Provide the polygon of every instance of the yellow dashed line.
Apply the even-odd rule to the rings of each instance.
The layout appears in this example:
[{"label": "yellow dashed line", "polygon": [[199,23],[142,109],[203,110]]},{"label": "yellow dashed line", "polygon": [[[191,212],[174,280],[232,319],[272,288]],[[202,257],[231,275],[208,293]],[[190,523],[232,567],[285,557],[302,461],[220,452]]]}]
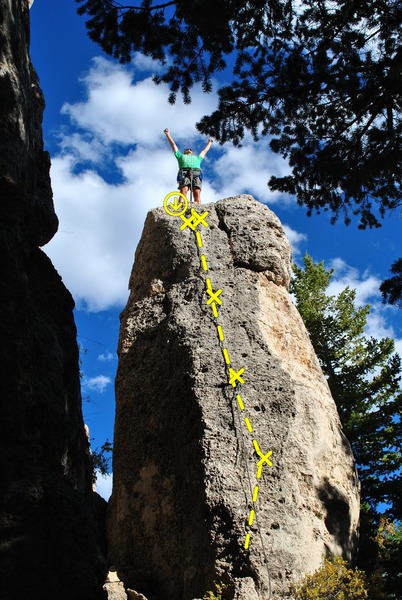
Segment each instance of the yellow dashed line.
[{"label": "yellow dashed line", "polygon": [[254,430],[253,429],[251,425],[250,421],[248,417],[245,418],[245,423],[247,428],[250,433]]},{"label": "yellow dashed line", "polygon": [[[164,207],[167,213],[173,216],[180,217],[183,223],[180,229],[184,230],[187,226],[195,232],[196,241],[199,248],[203,248],[203,240],[200,232],[195,230],[198,225],[209,226],[205,219],[209,212],[205,212],[201,215],[192,209],[190,218],[183,216],[185,209],[178,212],[172,212],[173,209],[178,210],[182,204],[176,206],[176,197],[173,205],[167,205],[167,200],[174,194],[173,192],[164,199]],[[206,277],[206,295],[209,297],[206,304],[210,306],[214,317],[218,318],[219,314],[217,308],[217,304],[221,305],[222,301],[219,297],[222,291],[221,289],[213,291],[211,279]],[[268,451],[265,455],[261,450],[257,440],[253,438],[253,446],[259,458],[257,465],[256,479],[260,479],[262,473],[263,465],[273,466],[269,458],[273,451]],[[234,387],[244,384],[243,374],[245,369],[241,368],[237,371],[229,367],[228,379],[228,383]],[[208,265],[206,257],[203,253],[199,258],[204,272],[208,272]],[[230,366],[230,360],[228,348],[223,348],[222,351],[226,365]],[[220,342],[224,341],[225,337],[221,325],[216,324],[217,330]],[[240,394],[236,394],[236,398],[241,412],[245,409],[244,403]],[[244,417],[244,422],[249,433],[253,433],[253,428],[248,417]],[[255,485],[252,496],[253,503],[257,502],[259,491],[259,486]],[[248,522],[248,526],[252,527],[255,515],[255,510],[251,509],[249,515]],[[245,536],[244,548],[247,550],[250,544],[251,533],[249,531]]]},{"label": "yellow dashed line", "polygon": [[236,397],[240,408],[242,410],[244,410],[244,404],[241,396],[240,395],[239,393]]},{"label": "yellow dashed line", "polygon": [[254,488],[253,494],[253,498],[252,498],[254,503],[258,502],[257,501],[259,490],[259,488],[257,484]]},{"label": "yellow dashed line", "polygon": [[244,544],[244,548],[247,550],[249,546],[250,540],[250,533],[248,533],[247,532],[245,542]]}]

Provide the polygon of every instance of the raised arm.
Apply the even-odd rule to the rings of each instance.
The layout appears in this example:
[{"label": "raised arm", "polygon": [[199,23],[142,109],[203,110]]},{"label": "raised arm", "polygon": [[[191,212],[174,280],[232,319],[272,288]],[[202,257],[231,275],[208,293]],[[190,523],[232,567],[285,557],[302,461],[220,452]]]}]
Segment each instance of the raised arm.
[{"label": "raised arm", "polygon": [[213,140],[212,138],[209,138],[209,140],[205,148],[201,151],[200,155],[203,159],[204,158],[206,154],[209,150],[212,144]]},{"label": "raised arm", "polygon": [[174,153],[179,150],[178,149],[178,148],[170,134],[168,128],[165,128],[164,132]]}]

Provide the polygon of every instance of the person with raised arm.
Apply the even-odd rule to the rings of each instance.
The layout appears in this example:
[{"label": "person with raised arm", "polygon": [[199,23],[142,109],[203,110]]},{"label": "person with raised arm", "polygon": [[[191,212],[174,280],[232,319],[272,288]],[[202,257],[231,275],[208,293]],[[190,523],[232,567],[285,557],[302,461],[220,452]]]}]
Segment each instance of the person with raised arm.
[{"label": "person with raised arm", "polygon": [[213,141],[210,137],[204,149],[197,156],[191,148],[187,148],[181,153],[170,134],[169,129],[165,128],[164,132],[178,162],[179,169],[178,178],[178,187],[180,192],[186,196],[190,188],[191,192],[191,199],[193,196],[195,204],[201,204],[202,173],[201,164],[210,148]]}]

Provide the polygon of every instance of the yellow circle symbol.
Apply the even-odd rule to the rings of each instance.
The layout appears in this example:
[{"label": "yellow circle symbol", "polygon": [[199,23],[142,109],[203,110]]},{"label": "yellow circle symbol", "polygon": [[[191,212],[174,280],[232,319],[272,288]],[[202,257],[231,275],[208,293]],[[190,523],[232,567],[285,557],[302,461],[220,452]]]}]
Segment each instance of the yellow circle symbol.
[{"label": "yellow circle symbol", "polygon": [[[183,214],[187,210],[188,206],[188,201],[185,195],[179,192],[171,192],[165,197],[163,202],[163,206],[165,210],[170,216],[177,217]],[[173,196],[173,201],[169,202],[169,201]]]}]

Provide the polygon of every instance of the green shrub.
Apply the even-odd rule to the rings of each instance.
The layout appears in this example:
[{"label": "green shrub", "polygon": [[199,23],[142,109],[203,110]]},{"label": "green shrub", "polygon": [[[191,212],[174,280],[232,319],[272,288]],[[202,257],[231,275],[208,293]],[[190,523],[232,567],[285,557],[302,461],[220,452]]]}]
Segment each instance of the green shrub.
[{"label": "green shrub", "polygon": [[216,587],[215,592],[211,591],[205,592],[207,593],[203,596],[203,600],[223,600],[223,593],[226,588],[226,585],[217,583],[214,583],[215,589]]},{"label": "green shrub", "polygon": [[293,587],[292,591],[294,600],[358,600],[368,598],[365,575],[362,571],[347,568],[347,562],[341,558],[337,558],[333,560],[326,560],[324,565],[313,574],[306,575],[302,581]]}]

